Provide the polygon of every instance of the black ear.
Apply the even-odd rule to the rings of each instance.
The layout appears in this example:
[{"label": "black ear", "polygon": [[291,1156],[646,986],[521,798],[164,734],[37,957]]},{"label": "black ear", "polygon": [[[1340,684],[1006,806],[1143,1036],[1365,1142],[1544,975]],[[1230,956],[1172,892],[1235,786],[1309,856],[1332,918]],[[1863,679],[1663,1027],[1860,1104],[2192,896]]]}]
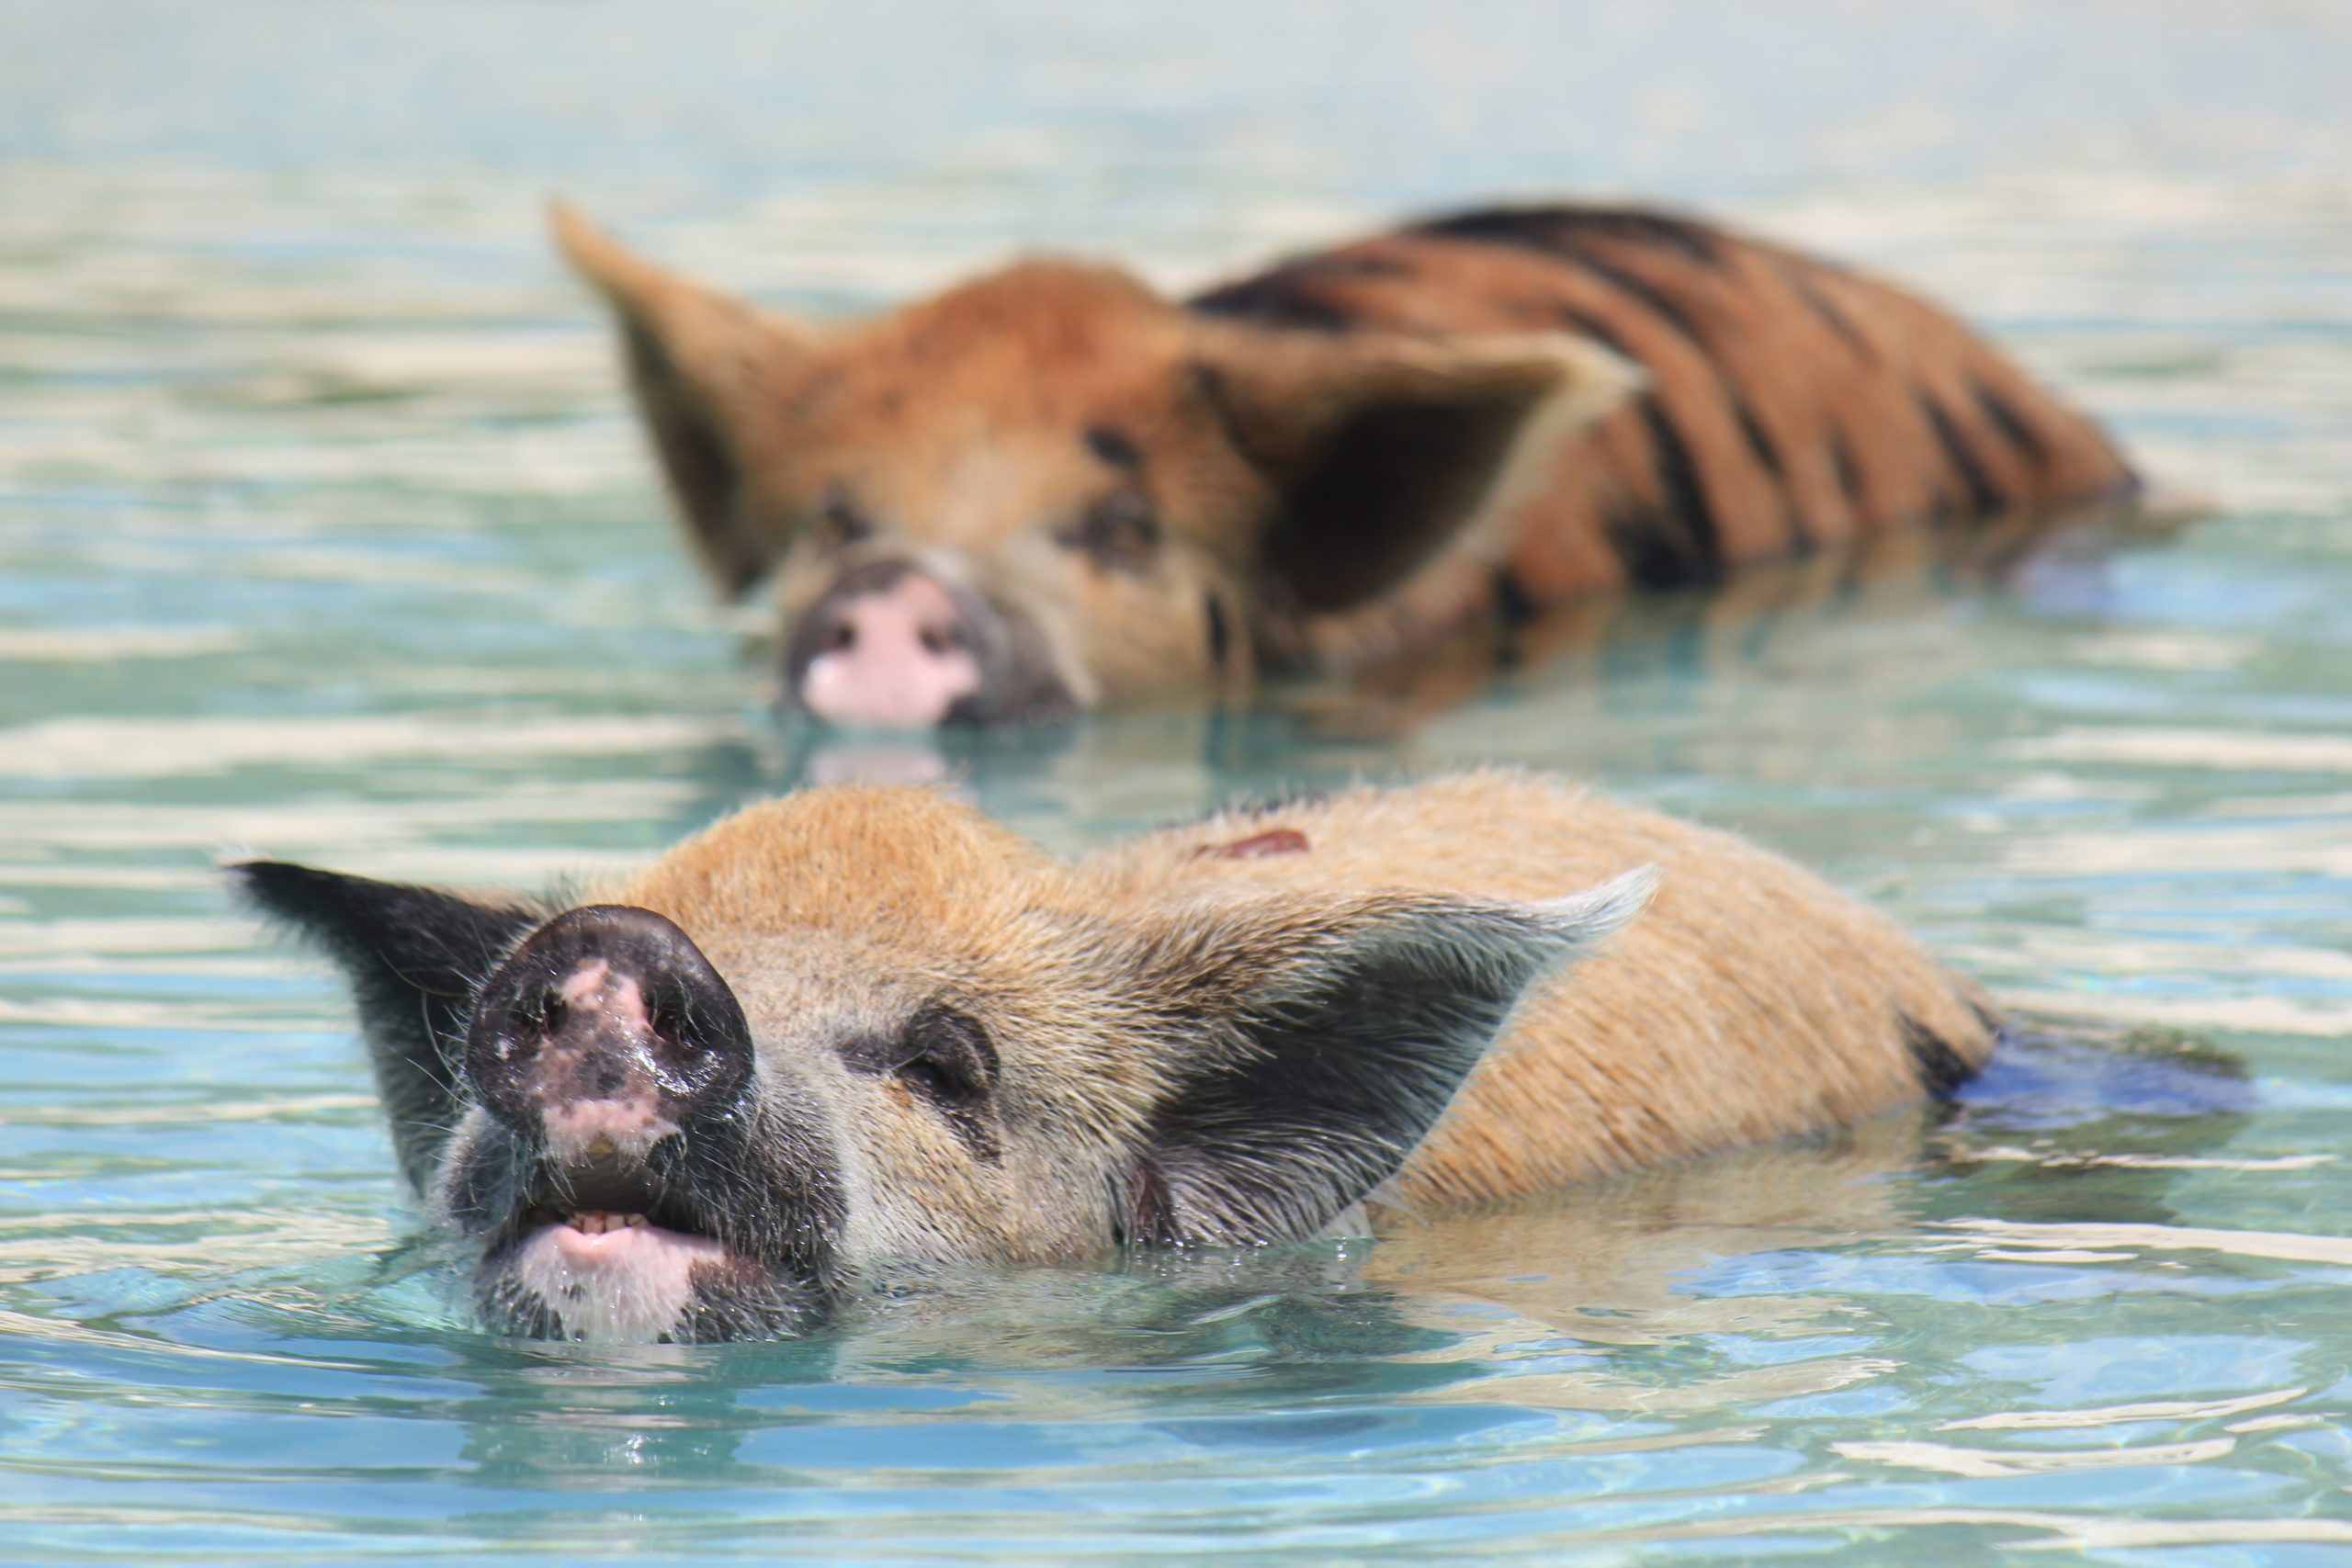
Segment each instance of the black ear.
[{"label": "black ear", "polygon": [[432,888],[380,882],[285,863],[250,862],[225,868],[233,886],[253,907],[290,929],[335,962],[348,977],[402,1171],[423,1191],[461,1106],[457,1064],[462,1055],[467,1013],[481,983],[513,944],[539,923],[539,916],[520,908],[487,906]]},{"label": "black ear", "polygon": [[1229,434],[1274,490],[1274,510],[1259,542],[1261,566],[1275,596],[1306,620],[1302,631],[1314,646],[1377,639],[1376,626],[1386,618],[1410,623],[1463,572],[1483,582],[1495,540],[1474,525],[1495,518],[1498,505],[1547,475],[1560,442],[1614,406],[1640,383],[1639,369],[1612,353],[1580,339],[1544,335],[1432,341],[1234,328],[1204,351],[1204,388]]},{"label": "black ear", "polygon": [[1214,1021],[1206,1039],[1182,1056],[1123,1198],[1125,1239],[1160,1245],[1253,1243],[1312,1236],[1396,1172],[1442,1114],[1532,982],[1631,920],[1646,903],[1657,879],[1646,868],[1571,898],[1523,905],[1429,895],[1387,895],[1303,913],[1294,906],[1251,911],[1170,942],[1165,976]]}]

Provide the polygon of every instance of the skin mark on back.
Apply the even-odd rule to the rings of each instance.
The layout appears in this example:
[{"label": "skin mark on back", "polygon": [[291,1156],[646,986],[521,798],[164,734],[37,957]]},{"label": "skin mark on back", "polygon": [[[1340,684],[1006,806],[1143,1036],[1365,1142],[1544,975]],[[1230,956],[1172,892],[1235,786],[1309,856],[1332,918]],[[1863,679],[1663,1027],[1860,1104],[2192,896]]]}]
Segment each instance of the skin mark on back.
[{"label": "skin mark on back", "polygon": [[1311,846],[1305,833],[1294,829],[1277,828],[1225,844],[1203,846],[1194,851],[1192,858],[1242,859],[1260,859],[1306,852]]}]

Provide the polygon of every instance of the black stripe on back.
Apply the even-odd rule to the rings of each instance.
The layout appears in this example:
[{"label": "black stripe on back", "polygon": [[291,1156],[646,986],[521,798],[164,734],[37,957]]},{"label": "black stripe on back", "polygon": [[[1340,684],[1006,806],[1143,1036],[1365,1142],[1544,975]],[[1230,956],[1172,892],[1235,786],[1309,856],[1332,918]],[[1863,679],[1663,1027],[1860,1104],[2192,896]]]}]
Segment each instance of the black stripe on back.
[{"label": "black stripe on back", "polygon": [[1333,333],[1346,332],[1359,323],[1356,312],[1320,294],[1318,280],[1311,272],[1285,268],[1217,288],[1191,299],[1188,308],[1198,313],[1264,326]]},{"label": "black stripe on back", "polygon": [[2051,455],[2048,445],[2007,400],[1979,381],[1971,381],[1972,391],[1978,407],[2012,446],[2034,467],[2045,466]]},{"label": "black stripe on back", "polygon": [[1627,581],[1639,590],[1657,591],[1672,589],[1691,583],[1684,555],[1658,525],[1656,512],[1621,504],[1605,511],[1600,520],[1604,535],[1625,570]]},{"label": "black stripe on back", "polygon": [[[1603,515],[1602,525],[1632,581],[1649,590],[1719,581],[1723,573],[1720,532],[1684,438],[1653,392],[1644,394],[1634,402],[1649,433],[1662,502],[1658,514],[1615,508]],[[1635,358],[1608,324],[1576,308],[1563,306],[1559,313],[1566,325],[1617,352]],[[1687,547],[1681,548],[1657,524],[1662,520],[1680,523]]]},{"label": "black stripe on back", "polygon": [[1429,220],[1414,225],[1408,231],[1451,239],[1517,246],[1558,255],[1572,251],[1580,237],[1605,237],[1671,251],[1712,267],[1723,265],[1724,234],[1696,220],[1646,209],[1596,207],[1519,207],[1485,209]]},{"label": "black stripe on back", "polygon": [[1818,287],[1804,264],[1798,263],[1785,268],[1785,276],[1807,306],[1860,355],[1866,358],[1875,358],[1876,355],[1869,342],[1852,321]]},{"label": "black stripe on back", "polygon": [[1588,337],[1627,358],[1641,362],[1642,357],[1632,351],[1618,333],[1606,322],[1574,306],[1562,305],[1555,308],[1558,320],[1577,333]]},{"label": "black stripe on back", "polygon": [[1782,458],[1776,445],[1758,419],[1753,410],[1733,387],[1727,375],[1724,378],[1725,395],[1747,444],[1759,465],[1777,481],[1784,479],[1785,473]]},{"label": "black stripe on back", "polygon": [[1650,433],[1657,457],[1656,470],[1668,514],[1683,525],[1689,544],[1681,581],[1694,583],[1717,581],[1723,574],[1720,530],[1699,478],[1696,466],[1679,431],[1655,395],[1645,395],[1639,407]]},{"label": "black stripe on back", "polygon": [[1307,256],[1287,262],[1269,271],[1215,288],[1193,297],[1186,308],[1203,314],[1267,325],[1336,333],[1350,330],[1361,323],[1362,314],[1331,296],[1328,285],[1339,279],[1408,276],[1412,268],[1399,257],[1376,255]]},{"label": "black stripe on back", "polygon": [[1863,500],[1861,478],[1856,456],[1843,429],[1832,424],[1827,440],[1834,473],[1841,493],[1857,518],[1868,517]]},{"label": "black stripe on back", "polygon": [[1940,401],[1924,389],[1915,389],[1915,397],[1924,416],[1928,419],[1947,458],[1967,491],[1969,508],[1973,514],[1990,514],[2005,509],[2009,500],[1995,482]]},{"label": "black stripe on back", "polygon": [[1638,300],[1703,353],[1709,353],[1705,333],[1679,300],[1659,287],[1624,268],[1571,248],[1561,253],[1562,258],[1579,269]]}]

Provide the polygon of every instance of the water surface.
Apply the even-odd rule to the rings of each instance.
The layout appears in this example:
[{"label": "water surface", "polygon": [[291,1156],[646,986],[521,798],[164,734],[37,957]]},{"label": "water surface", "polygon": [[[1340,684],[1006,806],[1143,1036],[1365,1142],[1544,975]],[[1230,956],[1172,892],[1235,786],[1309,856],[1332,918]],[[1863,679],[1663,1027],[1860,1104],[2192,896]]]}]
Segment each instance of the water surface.
[{"label": "water surface", "polygon": [[[888,1561],[1966,1561],[2010,1552],[2164,1565],[2341,1561],[2352,1540],[2352,30],[2332,7],[1972,4],[1894,16],[1825,5],[1042,7],[0,5],[0,1558],[124,1561],[731,1555]],[[1261,789],[1499,761],[1549,768],[1756,835],[1876,901],[2057,1035],[2017,1049],[1963,1104],[1364,1243],[954,1279],[795,1344],[594,1353],[483,1336],[416,1251],[335,987],[222,905],[210,858],[242,846],[385,875],[528,885],[630,863],[718,812],[813,773],[944,768],[986,807],[1066,852]],[[2211,498],[2211,515],[2165,538],[2083,537],[1987,571],[1908,559],[1770,576],[1724,599],[1562,617],[1489,692],[1447,705],[1418,687],[1288,694],[1241,714],[1169,709],[952,754],[829,748],[773,723],[746,616],[714,611],[668,531],[592,308],[546,257],[536,212],[561,188],[661,255],[804,310],[867,308],[1025,244],[1112,250],[1174,286],[1408,210],[1560,188],[1658,192],[1920,280],[2111,421],[2162,482]]]}]

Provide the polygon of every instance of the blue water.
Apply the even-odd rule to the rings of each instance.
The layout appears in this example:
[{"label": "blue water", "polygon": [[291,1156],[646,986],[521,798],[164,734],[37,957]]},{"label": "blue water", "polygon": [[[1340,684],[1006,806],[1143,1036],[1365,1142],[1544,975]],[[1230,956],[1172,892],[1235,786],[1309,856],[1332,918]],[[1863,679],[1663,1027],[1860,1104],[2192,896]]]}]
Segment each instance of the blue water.
[{"label": "blue water", "polygon": [[[885,1561],[1686,1561],[2317,1563],[2352,1556],[2352,17],[2322,4],[1360,6],[98,5],[0,0],[0,1561],[753,1557]],[[615,1352],[498,1341],[472,1326],[413,1241],[336,987],[223,905],[209,863],[238,846],[398,877],[523,885],[629,864],[735,803],[845,771],[942,777],[1065,851],[1255,790],[1488,761],[1546,766],[1757,836],[1893,911],[2040,1025],[1949,1118],[1918,1113],[1361,1243],[966,1276],[888,1297],[800,1343]],[[841,748],[773,721],[752,615],[713,609],[669,531],[591,305],[548,259],[537,213],[557,189],[675,263],[812,312],[873,307],[1028,244],[1114,252],[1176,287],[1408,210],[1557,189],[1661,194],[1917,279],[2110,420],[2161,482],[2210,506],[2177,534],[2076,538],[1990,572],[1915,558],[1769,576],[1719,599],[1565,615],[1487,692],[1374,682],[1110,718],[1046,742]]]}]

